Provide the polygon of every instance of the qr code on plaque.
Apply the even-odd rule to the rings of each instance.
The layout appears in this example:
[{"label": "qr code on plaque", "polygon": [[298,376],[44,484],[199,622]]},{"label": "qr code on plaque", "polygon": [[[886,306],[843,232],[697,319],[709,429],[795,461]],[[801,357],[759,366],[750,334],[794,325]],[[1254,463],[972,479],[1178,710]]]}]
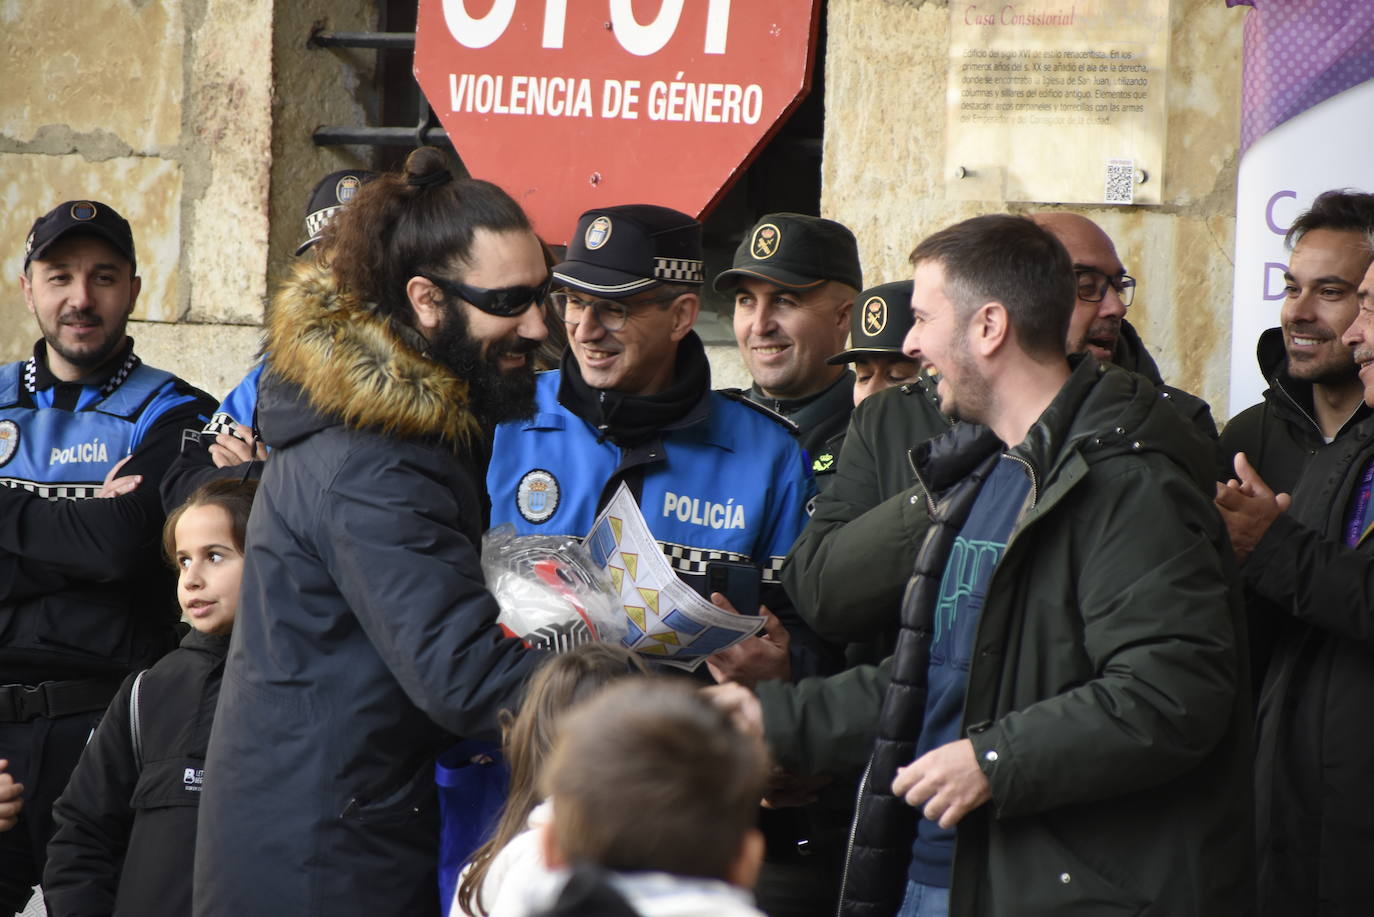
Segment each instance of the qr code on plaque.
[{"label": "qr code on plaque", "polygon": [[1132,204],[1134,191],[1134,161],[1127,159],[1109,159],[1106,164],[1106,174],[1104,202],[1108,204]]}]

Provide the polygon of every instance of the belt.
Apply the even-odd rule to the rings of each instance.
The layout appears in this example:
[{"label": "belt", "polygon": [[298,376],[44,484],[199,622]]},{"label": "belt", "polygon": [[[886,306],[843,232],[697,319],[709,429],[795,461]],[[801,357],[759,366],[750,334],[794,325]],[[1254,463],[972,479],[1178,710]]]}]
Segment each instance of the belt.
[{"label": "belt", "polygon": [[72,681],[48,681],[33,685],[14,684],[0,685],[0,722],[27,722],[39,717],[52,718],[107,708],[120,683],[106,680],[76,680]]}]

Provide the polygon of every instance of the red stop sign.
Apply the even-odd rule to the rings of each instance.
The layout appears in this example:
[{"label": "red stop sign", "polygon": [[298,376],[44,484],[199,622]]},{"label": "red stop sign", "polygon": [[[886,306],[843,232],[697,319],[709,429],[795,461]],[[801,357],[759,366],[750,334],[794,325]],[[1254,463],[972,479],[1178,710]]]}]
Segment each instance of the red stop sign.
[{"label": "red stop sign", "polygon": [[580,213],[593,207],[653,202],[698,216],[712,204],[808,91],[819,12],[819,0],[491,0],[419,0],[414,75],[471,173],[505,187],[526,208],[538,232],[549,242],[565,244]]}]

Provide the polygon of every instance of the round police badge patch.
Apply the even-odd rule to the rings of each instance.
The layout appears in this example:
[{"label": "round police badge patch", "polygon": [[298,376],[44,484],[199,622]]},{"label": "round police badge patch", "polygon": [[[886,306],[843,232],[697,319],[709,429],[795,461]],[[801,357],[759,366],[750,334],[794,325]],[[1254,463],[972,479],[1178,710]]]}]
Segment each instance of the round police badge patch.
[{"label": "round police badge patch", "polygon": [[7,419],[0,422],[0,466],[4,465],[10,461],[17,451],[20,439],[20,433],[18,425],[12,420]]},{"label": "round police badge patch", "polygon": [[888,318],[888,307],[886,301],[881,296],[873,296],[866,301],[864,305],[862,328],[867,336],[874,337],[880,334],[886,326]]},{"label": "round police badge patch", "polygon": [[536,469],[525,474],[518,484],[516,497],[517,507],[522,517],[530,523],[539,524],[546,522],[556,511],[559,500],[559,486],[555,477],[548,470]]},{"label": "round police badge patch", "polygon": [[337,182],[336,187],[336,199],[342,204],[349,203],[354,197],[361,186],[360,180],[357,176],[351,175],[346,175]]},{"label": "round police badge patch", "polygon": [[780,244],[780,232],[774,224],[767,223],[758,227],[751,238],[750,249],[753,256],[756,260],[765,260],[775,254]]},{"label": "round police badge patch", "polygon": [[595,218],[589,225],[584,235],[584,241],[588,250],[597,250],[604,246],[612,234],[612,221],[604,215]]}]

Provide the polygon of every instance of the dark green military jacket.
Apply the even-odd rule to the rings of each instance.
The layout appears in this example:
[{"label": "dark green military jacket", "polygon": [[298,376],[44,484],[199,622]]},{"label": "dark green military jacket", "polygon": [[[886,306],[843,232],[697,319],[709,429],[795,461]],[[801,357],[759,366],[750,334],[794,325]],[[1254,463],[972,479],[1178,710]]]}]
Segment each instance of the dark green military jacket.
[{"label": "dark green military jacket", "polygon": [[796,543],[784,567],[783,582],[803,618],[822,638],[846,645],[848,663],[876,662],[891,652],[897,622],[895,613],[927,524],[924,497],[911,464],[910,449],[949,430],[951,421],[939,411],[933,382],[924,374],[917,381],[882,391],[866,399],[855,410],[829,486],[817,496],[811,520]]}]

